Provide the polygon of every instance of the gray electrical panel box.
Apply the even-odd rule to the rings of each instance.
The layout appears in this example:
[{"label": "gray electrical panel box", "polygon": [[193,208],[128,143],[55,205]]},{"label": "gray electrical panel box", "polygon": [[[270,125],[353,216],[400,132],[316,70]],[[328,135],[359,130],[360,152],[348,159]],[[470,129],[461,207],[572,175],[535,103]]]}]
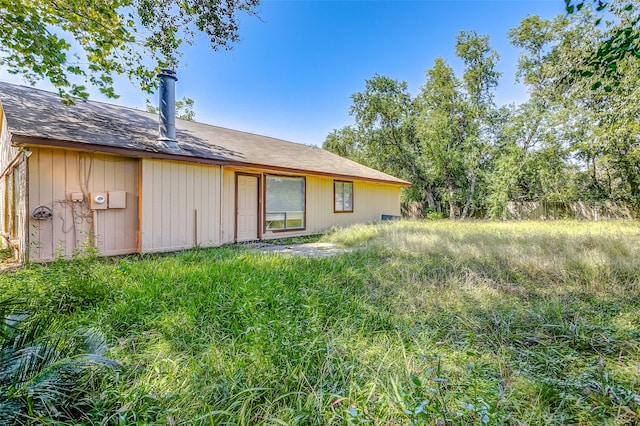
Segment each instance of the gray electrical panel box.
[{"label": "gray electrical panel box", "polygon": [[108,191],[108,209],[122,209],[126,208],[126,191]]}]

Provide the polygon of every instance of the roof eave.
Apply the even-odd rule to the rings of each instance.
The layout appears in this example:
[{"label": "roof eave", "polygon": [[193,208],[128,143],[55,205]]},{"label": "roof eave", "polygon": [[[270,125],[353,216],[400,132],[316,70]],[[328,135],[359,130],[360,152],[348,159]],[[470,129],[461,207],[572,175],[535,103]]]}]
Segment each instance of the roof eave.
[{"label": "roof eave", "polygon": [[395,185],[408,187],[412,184],[401,179],[393,180],[380,179],[353,175],[301,169],[230,160],[207,158],[163,152],[157,152],[131,148],[126,148],[82,142],[38,137],[28,135],[12,134],[11,139],[12,145],[19,147],[50,147],[99,152],[137,158],[148,158],[190,162],[202,164],[243,167],[297,174],[324,176]]}]

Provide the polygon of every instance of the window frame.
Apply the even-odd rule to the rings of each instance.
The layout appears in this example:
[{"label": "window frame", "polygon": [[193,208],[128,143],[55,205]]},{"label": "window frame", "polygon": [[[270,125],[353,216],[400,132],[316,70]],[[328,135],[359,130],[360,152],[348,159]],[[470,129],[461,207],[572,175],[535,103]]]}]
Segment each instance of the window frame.
[{"label": "window frame", "polygon": [[[263,226],[264,232],[278,233],[289,232],[298,232],[306,230],[307,220],[307,193],[306,176],[302,175],[289,175],[269,174],[265,174],[263,195],[264,199],[263,206]],[[269,177],[284,178],[301,179],[303,183],[303,210],[302,221],[303,219],[302,227],[286,228],[286,216],[284,223],[284,228],[271,229],[267,227],[267,203],[268,183]]]},{"label": "window frame", "polygon": [[[341,180],[333,180],[333,205],[334,213],[354,213],[354,194],[355,186],[353,181]],[[343,184],[343,189],[345,184],[351,184],[351,210],[344,210],[344,188],[342,193],[343,199],[343,209],[339,211],[336,207],[337,192],[337,184]]]}]

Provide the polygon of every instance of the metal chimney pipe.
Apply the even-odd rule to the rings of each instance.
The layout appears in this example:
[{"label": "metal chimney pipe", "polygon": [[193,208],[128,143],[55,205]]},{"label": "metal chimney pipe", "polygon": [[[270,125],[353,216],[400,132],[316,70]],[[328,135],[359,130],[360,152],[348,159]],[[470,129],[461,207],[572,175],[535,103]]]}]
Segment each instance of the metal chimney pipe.
[{"label": "metal chimney pipe", "polygon": [[176,139],[176,129],[175,120],[176,116],[175,97],[175,84],[177,80],[176,73],[172,70],[166,69],[162,69],[160,73],[156,76],[160,78],[159,93],[159,113],[160,117],[159,130],[159,136],[158,141],[163,142],[170,148],[177,149],[178,145]]}]

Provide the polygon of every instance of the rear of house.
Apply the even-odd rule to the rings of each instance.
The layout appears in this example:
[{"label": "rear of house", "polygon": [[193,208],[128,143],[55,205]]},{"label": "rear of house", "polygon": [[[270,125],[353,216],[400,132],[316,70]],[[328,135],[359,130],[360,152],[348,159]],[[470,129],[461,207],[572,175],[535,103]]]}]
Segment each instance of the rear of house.
[{"label": "rear of house", "polygon": [[54,94],[31,88],[0,83],[0,233],[3,247],[11,246],[19,260],[45,261],[60,255],[69,256],[89,245],[95,246],[102,255],[160,252],[221,245],[226,243],[315,234],[334,226],[380,220],[382,215],[400,216],[400,190],[407,182],[317,148],[195,122],[175,120],[175,138],[158,137],[158,117],[154,114],[104,103],[79,101],[74,106],[64,106]]}]

